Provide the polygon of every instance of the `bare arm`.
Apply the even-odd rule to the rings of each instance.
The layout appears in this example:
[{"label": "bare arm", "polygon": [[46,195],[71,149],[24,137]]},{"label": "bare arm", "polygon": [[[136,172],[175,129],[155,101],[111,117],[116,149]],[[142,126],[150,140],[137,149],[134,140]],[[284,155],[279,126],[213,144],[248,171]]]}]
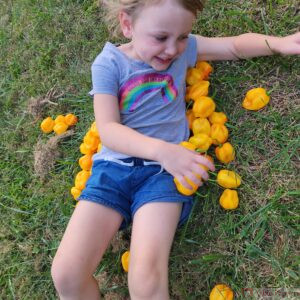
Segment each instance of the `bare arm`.
[{"label": "bare arm", "polygon": [[130,156],[153,160],[161,163],[164,168],[181,182],[185,187],[190,187],[183,178],[186,176],[196,183],[200,185],[199,179],[195,175],[195,173],[199,174],[205,179],[209,178],[206,172],[198,164],[205,165],[214,171],[214,165],[208,160],[201,156],[178,145],[173,144],[154,138],[146,136],[124,125],[120,124],[120,117],[117,97],[105,94],[96,94],[94,97],[94,109],[97,127],[103,144],[112,150],[126,154]]},{"label": "bare arm", "polygon": [[265,56],[272,55],[276,53],[284,55],[300,54],[300,33],[298,33],[284,37],[277,37],[254,33],[248,33],[237,36],[209,38],[197,35],[196,38],[197,42],[198,56],[198,60],[233,60],[246,58],[250,58],[258,56]]}]

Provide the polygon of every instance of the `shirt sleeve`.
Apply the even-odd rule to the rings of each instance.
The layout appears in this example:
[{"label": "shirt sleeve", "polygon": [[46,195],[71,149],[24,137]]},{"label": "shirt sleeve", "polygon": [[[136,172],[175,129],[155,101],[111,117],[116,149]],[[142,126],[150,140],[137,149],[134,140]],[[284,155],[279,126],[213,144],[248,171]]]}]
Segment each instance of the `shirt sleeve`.
[{"label": "shirt sleeve", "polygon": [[109,94],[117,97],[119,88],[119,72],[115,57],[106,53],[103,50],[97,57],[93,63],[91,68],[92,78],[92,89],[89,93],[90,95],[99,94]]},{"label": "shirt sleeve", "polygon": [[194,67],[197,61],[197,45],[196,38],[194,35],[190,34],[188,38],[188,42],[186,51],[188,67]]}]

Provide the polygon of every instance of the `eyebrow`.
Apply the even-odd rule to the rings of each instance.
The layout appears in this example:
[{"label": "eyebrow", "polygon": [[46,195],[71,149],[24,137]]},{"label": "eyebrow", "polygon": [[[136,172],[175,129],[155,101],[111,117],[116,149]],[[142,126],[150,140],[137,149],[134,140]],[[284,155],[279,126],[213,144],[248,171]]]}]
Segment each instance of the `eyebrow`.
[{"label": "eyebrow", "polygon": [[[152,34],[157,35],[157,34],[160,35],[169,35],[169,32],[161,31],[156,31],[158,32],[155,31],[153,32],[152,33]],[[190,34],[190,31],[186,31],[188,32],[185,32],[179,35],[186,35]]]}]

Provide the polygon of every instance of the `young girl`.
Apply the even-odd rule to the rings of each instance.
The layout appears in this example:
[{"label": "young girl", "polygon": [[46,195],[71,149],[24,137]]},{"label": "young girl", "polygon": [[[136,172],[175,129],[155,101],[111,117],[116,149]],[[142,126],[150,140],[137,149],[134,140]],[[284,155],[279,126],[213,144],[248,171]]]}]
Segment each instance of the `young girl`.
[{"label": "young girl", "polygon": [[206,165],[210,170],[214,170],[213,164],[202,156],[179,145],[180,142],[188,139],[189,131],[185,115],[185,85],[186,69],[195,65],[197,60],[231,60],[278,53],[283,54],[300,54],[300,33],[281,38],[250,33],[238,36],[221,38],[209,38],[190,34],[198,11],[203,8],[200,0],[109,0],[108,5],[108,14],[119,21],[119,28],[129,42],[118,46],[107,43],[94,62],[92,68],[94,107],[96,121],[103,145],[102,151],[93,157],[94,162],[91,176],[71,218],[53,262],[52,275],[55,286],[61,299],[82,299],[86,300],[99,299],[99,289],[93,274],[110,242],[118,230],[132,223],[132,230],[128,282],[131,299],[169,299],[168,284],[168,259],[176,227],[187,219],[192,206],[192,198],[178,193],[173,180],[175,176],[184,187],[190,188],[185,176],[200,186],[199,174],[203,180],[208,180],[208,174],[198,164]]}]

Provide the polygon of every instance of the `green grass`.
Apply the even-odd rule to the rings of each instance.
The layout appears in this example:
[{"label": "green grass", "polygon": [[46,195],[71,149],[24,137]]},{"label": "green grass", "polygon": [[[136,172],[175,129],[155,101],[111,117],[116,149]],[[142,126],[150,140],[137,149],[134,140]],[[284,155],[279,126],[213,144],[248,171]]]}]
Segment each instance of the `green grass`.
[{"label": "green grass", "polygon": [[[90,65],[108,38],[96,1],[7,1],[1,3],[0,26],[0,191],[0,299],[55,299],[56,295],[50,275],[50,266],[67,223],[74,208],[74,202],[69,193],[75,175],[79,170],[77,160],[80,156],[78,148],[85,133],[94,118],[91,99],[87,94],[91,86]],[[238,190],[241,204],[236,211],[224,211],[217,202],[222,190],[213,181],[201,188],[189,222],[177,232],[170,259],[170,288],[172,299],[207,299],[210,290],[216,283],[223,282],[234,288],[237,299],[242,299],[241,292],[244,287],[264,288],[269,287],[294,288],[299,286],[299,180],[299,130],[300,58],[275,56],[234,62],[213,62],[214,72],[211,78],[211,95],[215,95],[218,110],[226,112],[229,118],[230,140],[237,150],[237,158],[229,167],[239,172],[243,179],[243,184]],[[207,36],[222,36],[239,34],[249,31],[278,35],[290,34],[296,31],[300,20],[296,0],[284,1],[223,1],[209,0],[205,10],[199,17],[194,31]],[[39,139],[48,140],[39,130],[39,121],[26,112],[30,97],[45,96],[53,86],[57,93],[64,93],[57,101],[58,105],[46,106],[42,116],[63,114],[71,111],[79,116],[80,121],[76,127],[75,135],[61,143],[59,147],[61,154],[53,170],[42,184],[34,174],[33,163],[33,148]],[[109,249],[97,271],[97,279],[102,283],[101,290],[106,299],[122,299],[127,297],[126,276],[120,267],[120,255],[127,249],[130,231],[123,234],[115,250]],[[241,102],[247,90],[256,86],[265,86],[271,93],[271,103],[260,112],[251,112],[241,109]]]}]

